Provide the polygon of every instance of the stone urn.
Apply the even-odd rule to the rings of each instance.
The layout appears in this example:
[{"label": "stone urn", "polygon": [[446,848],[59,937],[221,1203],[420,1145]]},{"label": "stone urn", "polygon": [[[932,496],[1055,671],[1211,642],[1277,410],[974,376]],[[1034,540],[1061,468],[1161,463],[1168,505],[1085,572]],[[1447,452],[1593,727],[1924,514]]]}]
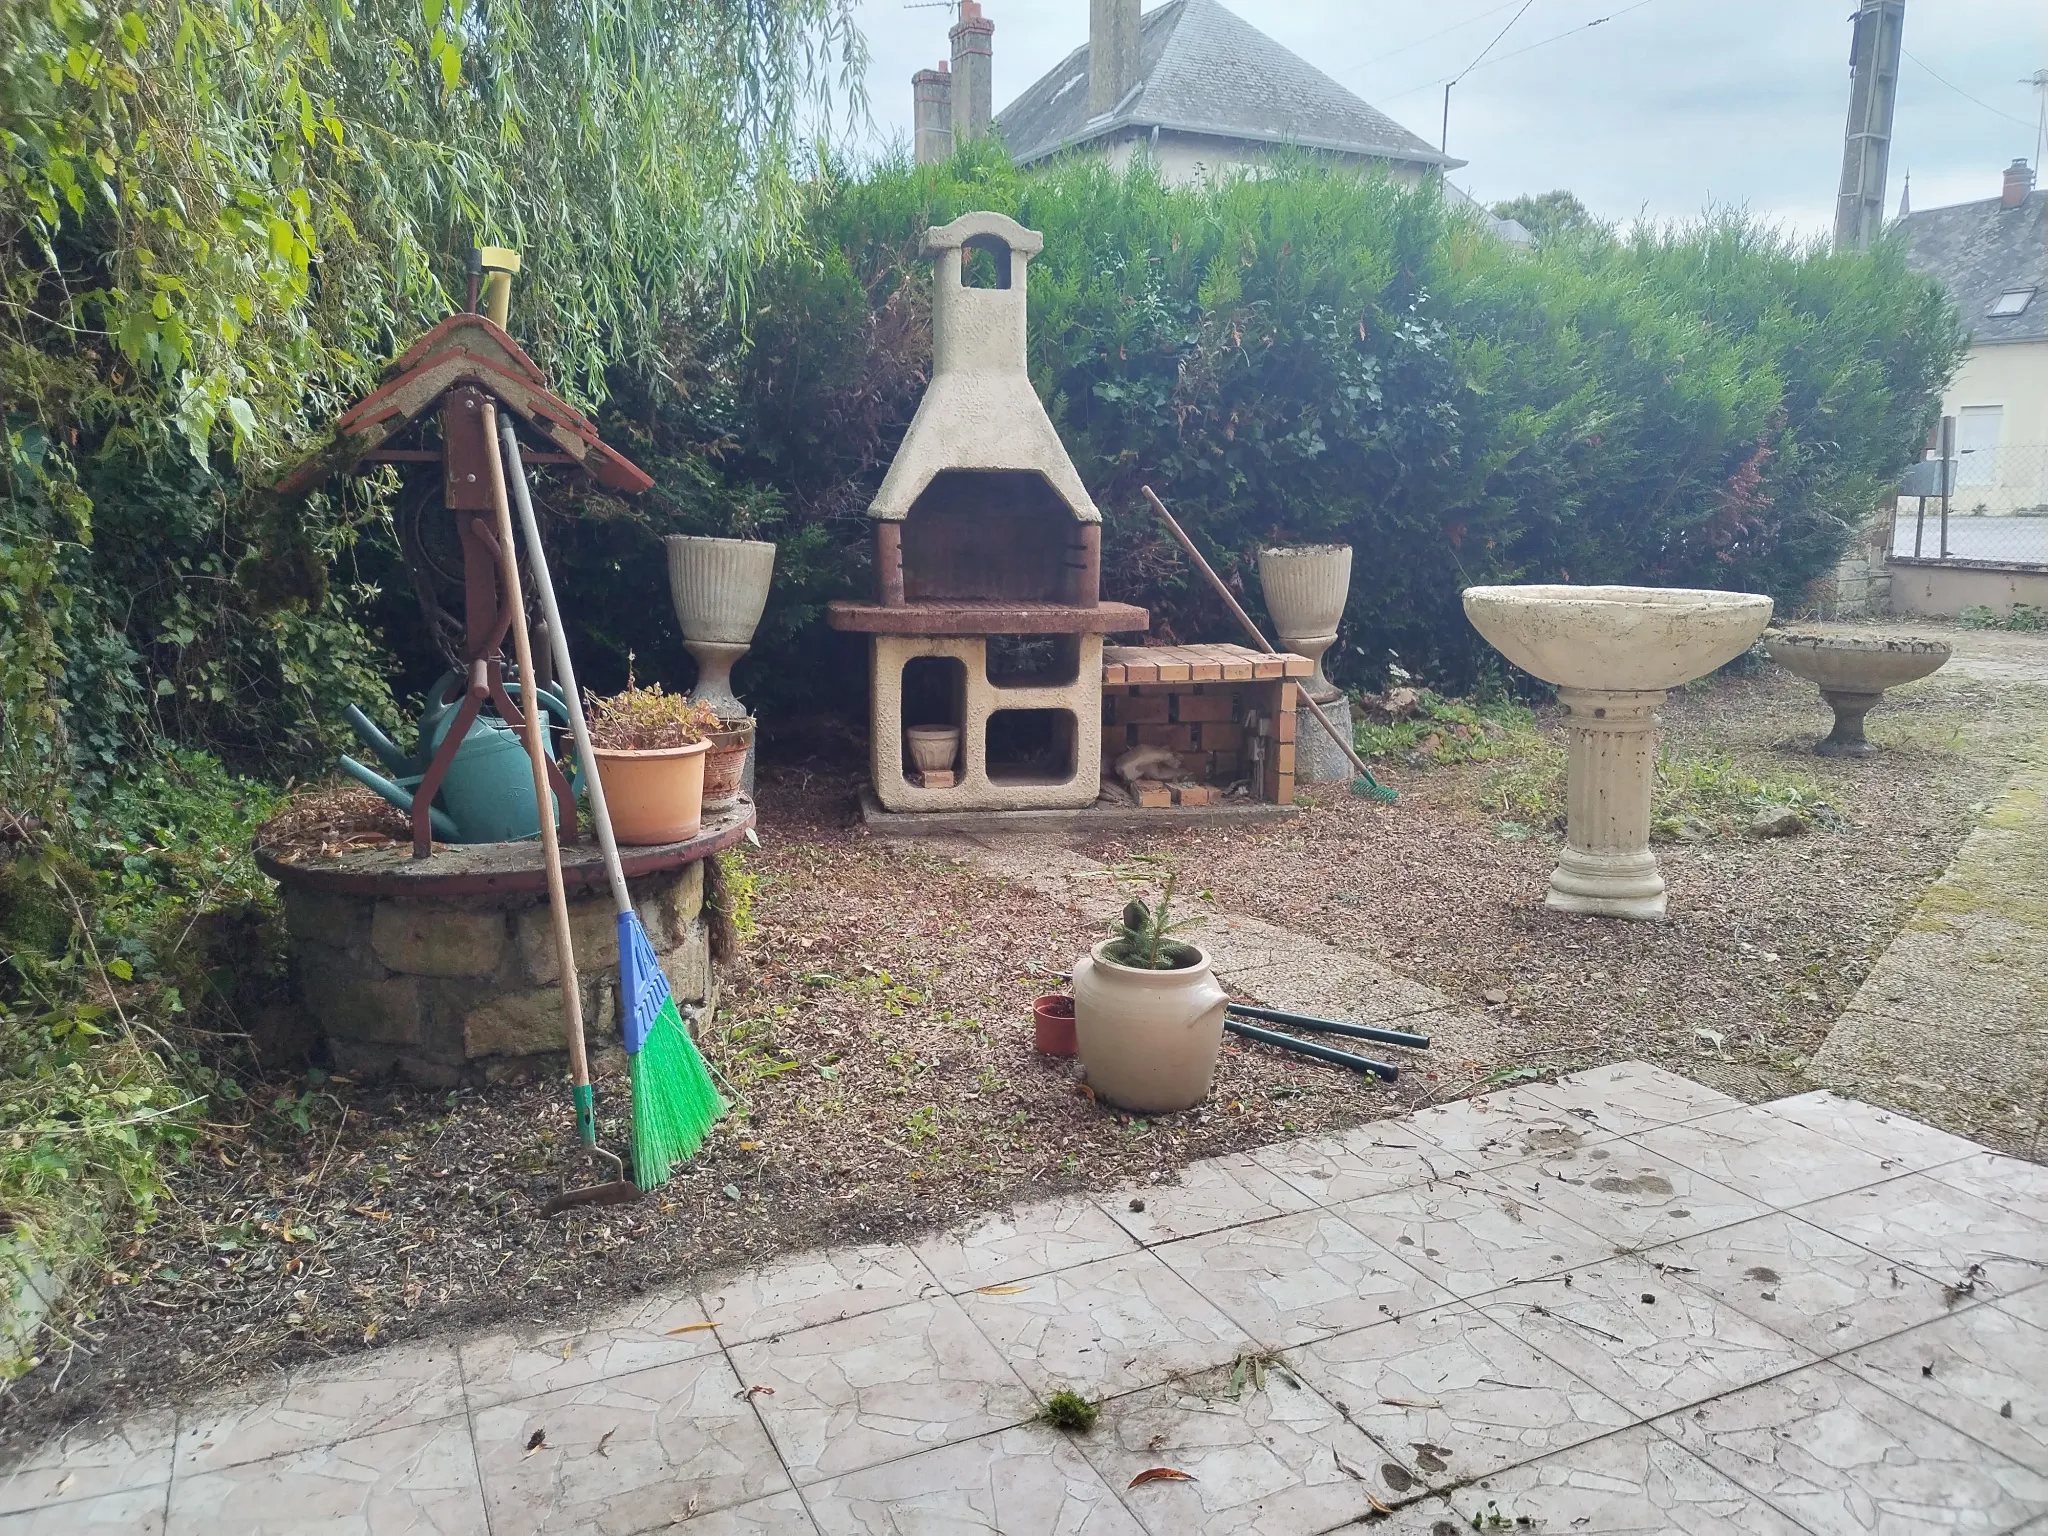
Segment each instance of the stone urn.
[{"label": "stone urn", "polygon": [[1076,1046],[1091,1089],[1102,1100],[1139,1114],[1161,1114],[1187,1110],[1208,1096],[1221,1045],[1229,996],[1214,976],[1209,954],[1194,945],[1177,945],[1192,962],[1166,971],[1120,965],[1105,956],[1116,940],[1108,938],[1075,964],[1073,976]]},{"label": "stone urn", "polygon": [[731,669],[750,647],[769,594],[776,550],[773,542],[693,536],[672,536],[665,540],[673,602],[687,647],[699,665],[699,677],[690,697],[710,703],[722,719],[744,719],[749,713],[731,689]]},{"label": "stone urn", "polygon": [[[1349,702],[1328,679],[1324,667],[1325,654],[1335,642],[1348,599],[1354,551],[1347,545],[1261,548],[1259,562],[1262,591],[1277,628],[1279,647],[1314,661],[1315,672],[1302,686],[1348,740],[1353,730]],[[1303,782],[1324,782],[1351,777],[1350,763],[1327,732],[1302,731],[1297,742],[1297,778]]]},{"label": "stone urn", "polygon": [[1774,605],[1767,596],[1706,590],[1578,586],[1473,587],[1464,593],[1465,612],[1479,633],[1511,662],[1554,686],[1569,711],[1568,834],[1545,901],[1553,911],[1656,921],[1666,916],[1665,882],[1649,841],[1656,757],[1656,711],[1669,689],[1711,672],[1745,652],[1768,625]]},{"label": "stone urn", "polygon": [[1886,690],[1930,675],[1949,662],[1953,650],[1946,642],[1926,637],[1882,634],[1820,634],[1785,631],[1768,635],[1763,646],[1768,657],[1804,680],[1817,684],[1836,717],[1831,734],[1817,743],[1814,751],[1823,756],[1868,757],[1878,749],[1865,737],[1865,718]]},{"label": "stone urn", "polygon": [[960,726],[911,726],[905,730],[906,745],[914,768],[922,775],[951,774],[958,756],[963,734]]}]

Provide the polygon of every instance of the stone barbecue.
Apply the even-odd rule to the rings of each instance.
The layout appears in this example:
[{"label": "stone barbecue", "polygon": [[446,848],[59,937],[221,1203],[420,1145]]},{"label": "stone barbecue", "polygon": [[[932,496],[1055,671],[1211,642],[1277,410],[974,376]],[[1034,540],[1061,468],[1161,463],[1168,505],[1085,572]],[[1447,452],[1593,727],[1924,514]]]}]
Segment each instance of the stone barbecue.
[{"label": "stone barbecue", "polygon": [[[871,636],[872,770],[876,797],[891,812],[1083,808],[1096,803],[1101,784],[1104,635],[1147,630],[1145,610],[1100,599],[1101,518],[1031,384],[1026,365],[1027,271],[1043,237],[1000,214],[982,212],[926,232],[925,251],[936,260],[933,378],[902,447],[869,511],[876,530],[877,599],[831,605],[833,627]],[[905,732],[923,727],[959,732],[951,767],[907,765]]]}]

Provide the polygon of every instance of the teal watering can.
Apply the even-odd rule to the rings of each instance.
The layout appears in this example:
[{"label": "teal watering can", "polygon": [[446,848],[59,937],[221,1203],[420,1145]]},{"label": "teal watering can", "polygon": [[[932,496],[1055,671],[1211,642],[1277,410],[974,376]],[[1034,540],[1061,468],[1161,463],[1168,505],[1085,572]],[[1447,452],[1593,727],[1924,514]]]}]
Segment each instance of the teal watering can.
[{"label": "teal watering can", "polygon": [[[523,739],[495,715],[478,714],[465,734],[429,811],[433,835],[439,841],[470,844],[528,841],[540,835],[531,765]],[[340,759],[341,769],[410,816],[414,805],[414,794],[460,711],[462,695],[449,703],[431,703],[419,724],[420,755],[408,756],[355,705],[348,706],[345,717],[393,775],[390,779],[345,754]],[[566,704],[545,687],[538,692],[543,708],[566,725]],[[428,692],[429,700],[441,700],[456,684],[456,675],[450,672]],[[507,681],[505,690],[516,700],[524,697],[519,682]]]}]

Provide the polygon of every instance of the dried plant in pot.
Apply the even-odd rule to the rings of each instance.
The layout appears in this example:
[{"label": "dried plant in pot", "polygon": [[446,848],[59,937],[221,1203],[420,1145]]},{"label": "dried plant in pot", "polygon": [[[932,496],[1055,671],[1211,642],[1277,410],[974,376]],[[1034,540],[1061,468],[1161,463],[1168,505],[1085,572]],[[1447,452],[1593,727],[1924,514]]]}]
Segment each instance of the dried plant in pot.
[{"label": "dried plant in pot", "polygon": [[618,842],[641,847],[685,841],[702,829],[706,761],[720,722],[712,706],[664,692],[659,684],[643,687],[631,683],[622,693],[588,700],[593,754]]},{"label": "dried plant in pot", "polygon": [[1073,982],[1077,1047],[1091,1087],[1098,1098],[1145,1115],[1188,1109],[1208,1096],[1220,1049],[1228,997],[1214,976],[1209,955],[1197,946],[1174,940],[1170,911],[1175,882],[1170,876],[1157,908],[1140,899],[1127,904],[1116,933],[1075,964]]}]

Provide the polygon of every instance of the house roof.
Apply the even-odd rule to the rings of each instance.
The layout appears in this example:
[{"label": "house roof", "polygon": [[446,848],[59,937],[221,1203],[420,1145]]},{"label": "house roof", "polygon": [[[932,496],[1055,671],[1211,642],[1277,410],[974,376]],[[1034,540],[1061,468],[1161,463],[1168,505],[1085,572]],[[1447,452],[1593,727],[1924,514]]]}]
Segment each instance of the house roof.
[{"label": "house roof", "polygon": [[1139,81],[1110,114],[1091,120],[1088,114],[1089,47],[1082,46],[1027,90],[1000,115],[998,123],[1018,164],[1027,164],[1072,147],[1135,131],[1162,130],[1306,148],[1421,165],[1455,168],[1467,162],[1446,156],[1214,0],[1172,0],[1141,17]]},{"label": "house roof", "polygon": [[[2048,341],[2048,191],[2035,191],[2017,206],[2006,208],[1999,199],[1910,212],[1896,222],[1907,238],[1909,263],[1916,269],[1941,280],[1958,306],[1976,344]],[[2035,288],[2034,298],[2018,316],[2003,318],[1988,313],[2006,292]]]}]

